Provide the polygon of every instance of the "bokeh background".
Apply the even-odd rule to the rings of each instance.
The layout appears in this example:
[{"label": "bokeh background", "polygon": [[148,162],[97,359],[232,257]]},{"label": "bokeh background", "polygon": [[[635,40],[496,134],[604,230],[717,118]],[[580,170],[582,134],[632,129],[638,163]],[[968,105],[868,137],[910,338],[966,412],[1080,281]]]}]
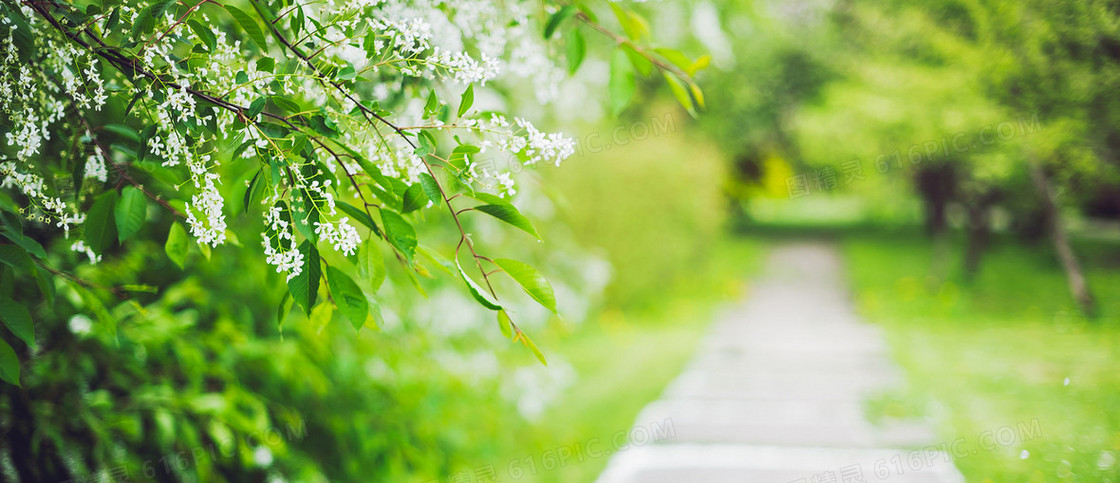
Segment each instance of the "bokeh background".
[{"label": "bokeh background", "polygon": [[[34,361],[24,367],[25,389],[1,386],[5,455],[47,450],[73,456],[68,463],[109,479],[125,474],[170,481],[593,481],[607,463],[606,456],[554,459],[560,448],[624,436],[637,414],[680,371],[721,305],[750,295],[750,281],[771,247],[793,239],[828,239],[841,247],[854,299],[863,318],[883,328],[908,385],[867,402],[868,418],[927,417],[946,441],[1033,417],[1046,421],[1040,436],[1023,443],[1031,458],[1014,451],[983,452],[956,462],[969,481],[1117,481],[1120,477],[1120,167],[1120,10],[1113,1],[949,0],[922,2],[668,0],[630,5],[646,17],[659,39],[695,56],[710,54],[711,67],[698,76],[709,108],[693,118],[655,78],[641,80],[637,101],[617,117],[605,116],[606,104],[590,94],[606,84],[606,53],[590,56],[547,117],[580,140],[580,153],[560,166],[522,172],[516,204],[533,219],[546,242],[479,220],[470,230],[496,252],[532,262],[554,283],[562,317],[552,316],[525,298],[514,309],[550,363],[503,339],[494,322],[434,260],[413,291],[404,271],[387,257],[381,303],[385,321],[356,335],[340,317],[325,313],[276,315],[286,285],[263,264],[255,241],[232,242],[205,254],[193,246],[186,272],[171,264],[160,245],[134,245],[77,274],[98,284],[159,287],[128,300],[57,300]],[[423,225],[434,252],[449,251],[457,237],[437,220]],[[0,474],[11,476],[15,460],[35,460],[36,454],[0,459]],[[105,311],[118,322],[113,328],[93,321],[90,311]],[[241,200],[244,183],[227,183],[226,196]],[[163,215],[152,209],[149,229],[158,230]],[[1085,291],[1070,291],[1070,278],[1085,279]]]}]

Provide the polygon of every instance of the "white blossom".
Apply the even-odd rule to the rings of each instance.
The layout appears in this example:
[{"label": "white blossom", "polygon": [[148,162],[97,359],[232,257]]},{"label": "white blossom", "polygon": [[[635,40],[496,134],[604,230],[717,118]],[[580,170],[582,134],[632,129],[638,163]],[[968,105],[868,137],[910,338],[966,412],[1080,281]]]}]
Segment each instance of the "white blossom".
[{"label": "white blossom", "polygon": [[108,178],[108,172],[104,160],[99,156],[91,155],[87,158],[84,170],[84,178],[89,179],[96,179],[102,182],[106,182]]},{"label": "white blossom", "polygon": [[361,239],[356,229],[348,223],[349,218],[343,217],[338,221],[337,225],[327,222],[317,222],[315,225],[315,232],[322,240],[332,245],[335,250],[341,252],[346,255],[350,255],[354,253]]}]

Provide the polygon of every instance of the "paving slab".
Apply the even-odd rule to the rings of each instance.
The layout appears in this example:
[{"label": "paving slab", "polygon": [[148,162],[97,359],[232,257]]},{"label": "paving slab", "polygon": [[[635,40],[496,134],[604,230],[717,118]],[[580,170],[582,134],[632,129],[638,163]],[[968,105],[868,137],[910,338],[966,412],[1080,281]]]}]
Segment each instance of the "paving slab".
[{"label": "paving slab", "polygon": [[752,284],[747,299],[722,311],[692,360],[657,400],[647,406],[636,419],[635,428],[658,424],[671,429],[664,438],[631,447],[613,455],[599,483],[714,482],[870,482],[964,482],[947,453],[919,448],[937,446],[933,429],[926,421],[893,421],[875,426],[865,419],[865,402],[904,383],[898,368],[891,360],[880,329],[863,322],[855,311],[845,283],[842,261],[834,246],[818,242],[796,242],[773,250],[764,275]]}]

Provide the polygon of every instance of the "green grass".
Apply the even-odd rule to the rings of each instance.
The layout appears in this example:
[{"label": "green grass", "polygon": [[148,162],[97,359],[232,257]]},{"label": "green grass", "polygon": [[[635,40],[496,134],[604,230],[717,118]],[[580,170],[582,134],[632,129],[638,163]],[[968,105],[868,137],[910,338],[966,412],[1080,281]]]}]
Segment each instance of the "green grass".
[{"label": "green grass", "polygon": [[[1027,246],[1006,242],[997,243],[985,257],[981,275],[971,284],[963,284],[955,274],[943,280],[932,276],[932,247],[921,235],[884,233],[844,234],[844,248],[858,308],[869,320],[883,326],[894,355],[907,375],[908,389],[876,399],[869,405],[876,418],[923,415],[936,421],[943,442],[959,442],[954,461],[969,481],[1120,481],[1120,349],[1120,247],[1103,243],[1079,246],[1090,282],[1102,306],[1102,317],[1092,322],[1081,316],[1071,302],[1065,279],[1048,245]],[[959,264],[960,253],[951,254],[949,274]]]},{"label": "green grass", "polygon": [[[696,267],[691,282],[666,287],[661,301],[647,310],[623,312],[616,309],[608,309],[569,334],[549,334],[544,337],[552,351],[572,363],[579,376],[577,383],[562,395],[534,426],[525,428],[502,441],[493,464],[499,481],[513,481],[517,468],[524,472],[520,481],[593,482],[607,464],[609,456],[591,457],[587,451],[589,443],[596,449],[611,450],[616,435],[631,428],[639,411],[648,403],[658,398],[666,385],[680,372],[706,331],[715,309],[723,302],[736,299],[741,295],[746,276],[758,268],[765,255],[765,246],[757,241],[738,240],[718,243],[705,265]],[[573,455],[561,461],[560,454],[569,450]]]}]

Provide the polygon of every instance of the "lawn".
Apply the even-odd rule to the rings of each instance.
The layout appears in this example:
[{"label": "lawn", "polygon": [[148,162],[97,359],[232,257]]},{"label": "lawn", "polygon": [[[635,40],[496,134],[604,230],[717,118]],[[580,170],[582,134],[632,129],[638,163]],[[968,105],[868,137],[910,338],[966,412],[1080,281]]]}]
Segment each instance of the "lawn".
[{"label": "lawn", "polygon": [[1091,284],[1102,306],[1102,317],[1088,321],[1074,309],[1062,273],[1047,244],[1025,245],[1002,241],[995,244],[985,258],[981,275],[968,285],[952,269],[959,264],[960,253],[950,256],[947,279],[933,277],[931,244],[916,233],[881,233],[845,234],[843,244],[855,298],[862,315],[885,329],[894,357],[905,371],[909,387],[894,394],[886,394],[870,405],[873,418],[922,415],[936,422],[942,441],[948,443],[957,465],[969,481],[1120,481],[1120,292],[1120,248],[1101,242],[1082,242],[1079,248]]}]

